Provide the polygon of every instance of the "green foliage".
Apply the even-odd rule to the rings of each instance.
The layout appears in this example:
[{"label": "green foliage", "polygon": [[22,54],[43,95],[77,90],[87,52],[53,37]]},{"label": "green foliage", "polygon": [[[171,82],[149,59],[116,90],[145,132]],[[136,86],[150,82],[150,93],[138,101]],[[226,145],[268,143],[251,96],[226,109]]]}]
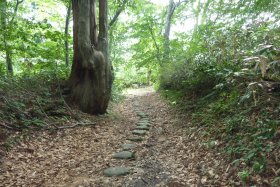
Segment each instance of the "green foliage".
[{"label": "green foliage", "polygon": [[238,172],[238,175],[240,179],[244,182],[247,182],[249,178],[250,174],[248,171],[240,171],[242,172]]},{"label": "green foliage", "polygon": [[[191,119],[196,126],[204,126],[209,140],[207,147],[211,148],[212,139],[222,141],[224,145],[223,149],[224,153],[229,155],[234,163],[242,163],[244,167],[240,167],[238,178],[247,184],[253,175],[263,175],[269,171],[268,164],[275,164],[275,156],[280,148],[278,141],[280,124],[279,109],[280,97],[280,74],[279,61],[280,57],[279,24],[266,18],[262,11],[265,10],[275,14],[270,2],[261,8],[259,2],[247,1],[243,3],[235,2],[230,7],[223,3],[219,4],[214,1],[209,4],[209,9],[206,13],[210,15],[214,12],[222,15],[228,19],[219,18],[215,21],[204,19],[197,23],[192,33],[188,34],[184,33],[178,34],[176,39],[170,42],[171,52],[171,61],[161,68],[159,79],[159,87],[162,93],[167,97],[171,104],[175,103],[181,108],[192,112]],[[252,3],[252,7],[245,7],[245,3]],[[196,14],[203,14],[203,10],[197,10]],[[259,7],[254,12],[250,12],[253,7]],[[235,16],[242,13],[242,16]],[[178,46],[182,46],[178,51]],[[207,6],[202,4],[201,7]]]},{"label": "green foliage", "polygon": [[[45,6],[52,8],[59,6],[63,7],[64,5],[58,2],[42,1],[32,1],[26,0],[18,6],[17,14],[13,13],[15,6],[15,2],[8,1],[8,3],[5,11],[0,12],[2,18],[5,18],[6,22],[4,26],[1,23],[0,32],[1,41],[5,38],[7,46],[2,42],[0,44],[0,56],[5,57],[6,52],[10,53],[14,69],[15,74],[27,74],[31,71],[36,73],[35,69],[40,71],[43,69],[50,69],[54,67],[53,63],[64,64],[64,56],[65,52],[64,45],[64,30],[59,25],[65,21],[62,15],[53,9],[53,13],[45,16]],[[5,58],[0,57],[1,69],[5,62]]]}]

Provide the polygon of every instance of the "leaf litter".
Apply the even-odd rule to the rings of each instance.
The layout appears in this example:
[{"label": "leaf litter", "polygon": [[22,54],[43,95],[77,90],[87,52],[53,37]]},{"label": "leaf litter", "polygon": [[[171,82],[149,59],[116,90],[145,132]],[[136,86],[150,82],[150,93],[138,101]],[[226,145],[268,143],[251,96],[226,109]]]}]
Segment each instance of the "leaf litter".
[{"label": "leaf litter", "polygon": [[[0,186],[46,186],[50,187],[69,186],[98,186],[102,187],[141,186],[166,186],[170,187],[197,186],[237,186],[242,185],[238,180],[235,167],[231,166],[229,160],[218,151],[219,142],[209,149],[203,142],[207,141],[202,127],[190,127],[191,121],[186,114],[179,113],[174,109],[170,108],[162,98],[150,88],[143,88],[130,90],[126,93],[126,97],[121,103],[111,105],[109,114],[102,116],[92,116],[84,114],[83,118],[97,124],[93,126],[84,126],[52,132],[44,131],[34,134],[28,139],[17,144],[9,151],[2,154],[0,172]],[[126,139],[132,135],[132,131],[139,119],[134,110],[140,110],[148,114],[151,124],[150,132],[143,137],[144,141],[136,142],[135,155],[135,160],[119,160],[111,158],[117,152],[122,151],[122,144],[132,143]],[[119,177],[105,177],[102,171],[109,167],[122,167],[131,168],[130,175]]]}]

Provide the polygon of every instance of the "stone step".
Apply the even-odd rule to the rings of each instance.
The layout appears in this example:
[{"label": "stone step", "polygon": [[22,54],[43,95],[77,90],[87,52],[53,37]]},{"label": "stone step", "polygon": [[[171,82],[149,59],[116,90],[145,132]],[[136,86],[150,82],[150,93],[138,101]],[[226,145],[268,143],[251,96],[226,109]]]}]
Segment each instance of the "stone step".
[{"label": "stone step", "polygon": [[135,148],[138,146],[135,144],[123,144],[122,146],[123,150],[130,150]]},{"label": "stone step", "polygon": [[147,131],[145,130],[134,130],[133,129],[132,134],[137,135],[142,135],[140,136],[146,135]]},{"label": "stone step", "polygon": [[150,126],[149,127],[152,125],[148,122],[139,122],[135,124],[138,126],[144,126],[142,125],[146,126]]},{"label": "stone step", "polygon": [[133,142],[139,142],[143,141],[143,138],[139,137],[130,137],[126,139]]},{"label": "stone step", "polygon": [[150,129],[148,125],[139,125],[134,128],[136,130],[144,130],[148,131]]},{"label": "stone step", "polygon": [[137,116],[139,116],[141,118],[147,118],[148,115],[146,113],[142,112],[136,112]]},{"label": "stone step", "polygon": [[106,169],[105,169],[103,173],[104,173],[104,175],[109,177],[118,176],[122,176],[126,175],[130,173],[130,170],[128,168],[124,167],[111,167]]},{"label": "stone step", "polygon": [[124,151],[116,153],[113,155],[113,158],[120,159],[135,159],[135,153],[128,151]]}]

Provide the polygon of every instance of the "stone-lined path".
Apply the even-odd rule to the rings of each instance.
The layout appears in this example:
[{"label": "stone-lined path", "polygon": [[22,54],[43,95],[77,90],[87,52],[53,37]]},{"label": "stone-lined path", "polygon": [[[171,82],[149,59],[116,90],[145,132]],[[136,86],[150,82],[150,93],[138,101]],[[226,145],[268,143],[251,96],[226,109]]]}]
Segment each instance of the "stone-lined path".
[{"label": "stone-lined path", "polygon": [[[140,118],[139,122],[138,122],[132,131],[132,135],[143,136],[147,135],[148,130],[149,131],[151,124],[148,115],[142,111],[137,108],[138,104],[135,108],[136,115],[140,117]],[[113,157],[113,158],[118,159],[136,159],[135,152],[132,151],[133,149],[137,147],[137,146],[138,145],[129,143],[124,143],[122,146],[123,151],[115,153]],[[121,176],[129,174],[131,169],[126,167],[111,167],[104,170],[104,175],[110,177]],[[134,140],[140,138],[138,137],[131,137],[126,140],[128,140],[134,142],[136,142]],[[139,142],[140,142],[144,139],[139,139],[138,143]]]},{"label": "stone-lined path", "polygon": [[80,186],[89,187],[167,187],[206,186],[233,186],[239,184],[231,183],[233,177],[229,174],[235,168],[229,166],[215,149],[208,149],[205,143],[203,127],[189,127],[191,115],[179,114],[172,109],[150,88],[141,88],[143,89],[130,90],[122,103],[113,104],[108,115],[102,116],[92,116],[84,114],[84,119],[97,122],[97,126],[81,127],[52,132],[40,132],[21,142],[1,158],[0,173],[0,186],[57,187],[76,187]]}]

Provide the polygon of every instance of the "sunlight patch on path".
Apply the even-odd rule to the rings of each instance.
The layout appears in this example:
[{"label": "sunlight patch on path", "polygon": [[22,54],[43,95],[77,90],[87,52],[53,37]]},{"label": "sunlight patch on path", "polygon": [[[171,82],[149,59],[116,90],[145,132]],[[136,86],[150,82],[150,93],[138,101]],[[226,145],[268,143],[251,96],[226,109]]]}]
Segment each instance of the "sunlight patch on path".
[{"label": "sunlight patch on path", "polygon": [[123,94],[129,97],[142,96],[152,93],[156,92],[155,91],[153,87],[146,87],[142,88],[139,88],[135,89],[131,88],[124,91]]}]

